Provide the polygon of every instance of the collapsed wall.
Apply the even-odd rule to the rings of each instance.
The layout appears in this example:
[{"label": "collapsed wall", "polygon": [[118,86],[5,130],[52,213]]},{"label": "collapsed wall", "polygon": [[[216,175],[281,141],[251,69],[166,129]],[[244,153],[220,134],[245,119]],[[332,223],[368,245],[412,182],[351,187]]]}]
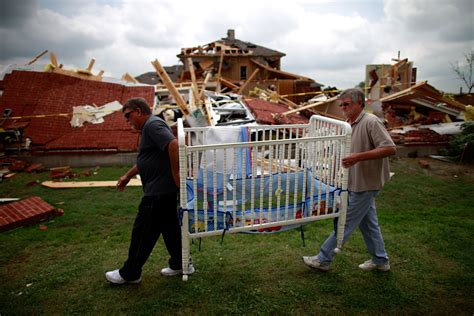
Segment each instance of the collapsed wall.
[{"label": "collapsed wall", "polygon": [[3,114],[0,124],[3,150],[27,151],[32,154],[64,153],[73,152],[89,153],[101,151],[118,152],[132,152],[137,150],[139,134],[131,129],[122,116],[120,111],[114,112],[104,117],[104,122],[100,124],[93,124],[87,123],[80,127],[72,127],[70,123],[74,107],[84,105],[94,105],[98,107],[113,101],[117,101],[123,104],[131,97],[144,97],[151,106],[154,101],[154,87],[147,85],[136,85],[88,80],[60,74],[32,71],[14,70],[3,78],[0,82],[0,110]]}]

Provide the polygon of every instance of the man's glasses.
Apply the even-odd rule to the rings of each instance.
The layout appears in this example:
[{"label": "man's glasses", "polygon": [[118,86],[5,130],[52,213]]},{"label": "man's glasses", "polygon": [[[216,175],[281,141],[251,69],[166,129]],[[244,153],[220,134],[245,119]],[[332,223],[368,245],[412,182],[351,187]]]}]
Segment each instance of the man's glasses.
[{"label": "man's glasses", "polygon": [[124,117],[127,119],[129,119],[131,113],[135,111],[136,110],[134,110],[124,113]]}]

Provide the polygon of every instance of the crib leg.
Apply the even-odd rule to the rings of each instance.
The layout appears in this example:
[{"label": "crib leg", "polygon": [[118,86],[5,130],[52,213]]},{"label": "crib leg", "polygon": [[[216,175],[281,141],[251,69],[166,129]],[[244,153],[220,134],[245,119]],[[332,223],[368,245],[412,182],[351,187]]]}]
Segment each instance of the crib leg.
[{"label": "crib leg", "polygon": [[183,281],[187,281],[188,279],[189,268],[190,256],[190,252],[189,229],[189,221],[188,216],[189,216],[188,212],[184,212],[183,216],[183,220],[181,229],[182,249],[182,265],[183,277]]},{"label": "crib leg", "polygon": [[337,235],[337,245],[334,251],[337,254],[341,252],[345,230],[346,217],[348,201],[348,195],[347,191],[341,194],[341,206],[339,212],[340,212],[338,220]]},{"label": "crib leg", "polygon": [[305,242],[304,229],[302,224],[300,227],[300,229],[301,237],[303,245],[304,248],[305,246]]}]

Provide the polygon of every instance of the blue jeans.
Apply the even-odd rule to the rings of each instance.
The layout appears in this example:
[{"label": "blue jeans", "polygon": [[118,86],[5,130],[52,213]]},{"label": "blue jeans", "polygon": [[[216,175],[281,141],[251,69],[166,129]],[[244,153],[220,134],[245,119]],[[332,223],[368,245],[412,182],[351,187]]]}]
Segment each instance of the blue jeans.
[{"label": "blue jeans", "polygon": [[[372,255],[372,261],[376,264],[383,264],[388,263],[389,259],[385,249],[384,242],[379,226],[376,211],[375,198],[380,191],[367,191],[363,192],[349,192],[349,200],[344,233],[343,243],[345,243],[358,225],[362,234],[369,253]],[[320,262],[328,264],[333,261],[335,255],[334,250],[336,246],[336,239],[337,221],[335,221],[334,230],[321,247],[318,256]]]}]

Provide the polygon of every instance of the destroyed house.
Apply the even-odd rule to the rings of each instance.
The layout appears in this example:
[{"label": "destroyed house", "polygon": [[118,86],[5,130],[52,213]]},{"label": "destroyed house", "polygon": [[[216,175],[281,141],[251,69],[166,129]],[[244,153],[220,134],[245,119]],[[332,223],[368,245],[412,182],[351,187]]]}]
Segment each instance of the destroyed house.
[{"label": "destroyed house", "polygon": [[184,67],[180,81],[187,81],[191,79],[187,59],[191,58],[197,77],[204,77],[204,73],[211,71],[214,75],[214,80],[218,90],[222,87],[226,87],[231,90],[236,90],[240,93],[246,95],[255,87],[264,88],[273,87],[280,95],[288,95],[293,102],[300,103],[309,99],[314,95],[293,95],[308,92],[320,91],[321,85],[309,78],[281,70],[281,58],[285,56],[284,53],[235,38],[235,31],[231,29],[227,33],[227,37],[205,45],[191,48],[183,48],[181,52],[177,57],[183,62]]},{"label": "destroyed house", "polygon": [[[192,78],[189,61],[193,64],[196,79],[198,83],[203,83],[207,74],[211,74],[210,78],[206,85],[206,89],[210,89],[219,92],[236,92],[243,95],[247,95],[256,87],[263,89],[270,88],[282,95],[288,96],[290,100],[296,103],[302,103],[312,98],[315,92],[321,91],[322,85],[309,78],[281,70],[281,58],[285,56],[284,53],[235,38],[235,31],[230,29],[225,38],[200,46],[188,48],[182,48],[181,53],[177,55],[183,65],[180,74],[176,76],[180,66],[164,67],[174,82],[190,82]],[[135,77],[138,81],[149,84],[157,84],[159,79],[155,73],[148,73]]]}]

